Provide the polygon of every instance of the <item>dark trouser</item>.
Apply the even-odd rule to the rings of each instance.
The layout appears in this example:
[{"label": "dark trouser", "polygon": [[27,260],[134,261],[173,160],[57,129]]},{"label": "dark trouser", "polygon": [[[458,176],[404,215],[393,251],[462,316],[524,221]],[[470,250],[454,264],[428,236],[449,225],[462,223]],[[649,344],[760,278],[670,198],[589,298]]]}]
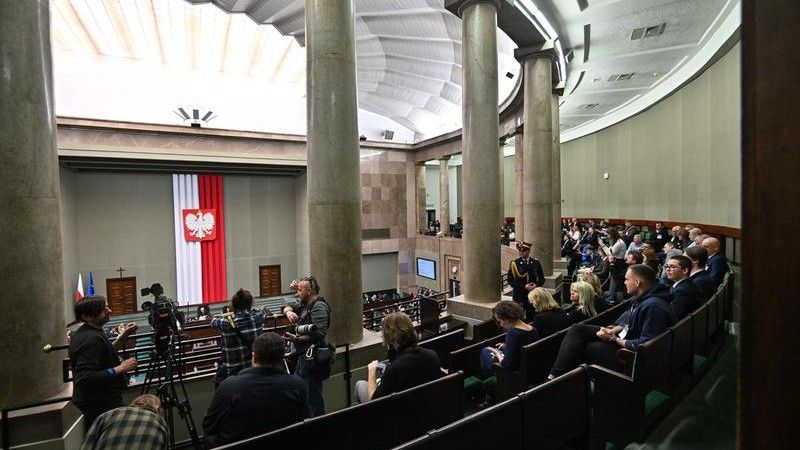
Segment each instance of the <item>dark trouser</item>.
[{"label": "dark trouser", "polygon": [[123,406],[123,402],[121,397],[102,402],[84,403],[74,403],[84,415],[84,426],[87,432],[94,422],[96,418],[105,412]]},{"label": "dark trouser", "polygon": [[616,352],[619,347],[616,343],[600,340],[596,335],[600,327],[594,325],[576,324],[570,328],[561,345],[551,372],[553,376],[559,376],[577,367],[582,363],[595,364],[614,370],[621,370],[622,366],[616,358]]},{"label": "dark trouser", "polygon": [[307,382],[308,390],[308,408],[310,417],[320,416],[325,414],[325,405],[322,382],[323,381],[314,369],[313,362],[308,360],[302,355],[297,359],[297,365],[295,369],[295,374]]}]

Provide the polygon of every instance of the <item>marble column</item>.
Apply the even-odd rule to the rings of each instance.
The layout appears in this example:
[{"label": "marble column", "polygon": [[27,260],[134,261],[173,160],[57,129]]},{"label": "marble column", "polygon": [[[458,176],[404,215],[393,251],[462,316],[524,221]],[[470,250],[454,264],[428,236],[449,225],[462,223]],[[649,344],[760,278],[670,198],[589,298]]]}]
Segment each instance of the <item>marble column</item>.
[{"label": "marble column", "polygon": [[416,201],[417,223],[417,231],[420,233],[424,232],[428,227],[427,218],[427,203],[426,180],[426,165],[424,163],[416,165],[416,174],[415,178],[416,184]]},{"label": "marble column", "polygon": [[524,231],[524,199],[523,195],[524,191],[524,176],[523,137],[523,133],[517,133],[515,136],[515,161],[514,165],[515,169],[515,234],[517,242],[525,240]]},{"label": "marble column", "polygon": [[538,258],[546,276],[553,274],[553,172],[552,115],[551,109],[552,93],[552,46],[548,42],[544,48],[529,49],[517,49],[514,54],[523,63],[524,77],[524,85],[523,110],[525,129],[523,141],[524,183],[523,201],[525,218],[524,233],[526,240],[533,244],[532,255]]},{"label": "marble column", "polygon": [[440,210],[440,219],[441,231],[448,233],[449,231],[450,218],[449,211],[449,176],[448,163],[450,159],[450,156],[444,156],[439,159],[440,167],[439,190],[440,204],[439,202]]},{"label": "marble column", "polygon": [[553,198],[552,202],[553,220],[553,255],[556,260],[561,259],[561,180],[560,128],[560,123],[559,104],[560,96],[556,91],[551,94],[552,142],[552,192]]},{"label": "marble column", "polygon": [[328,336],[336,344],[355,343],[361,340],[363,333],[362,327],[361,216],[359,148],[357,120],[354,24],[354,0],[305,0],[307,72],[308,199],[311,273],[319,280],[322,294],[332,307],[332,321]]},{"label": "marble column", "polygon": [[59,169],[57,156],[50,35],[49,0],[0,1],[0,153],[2,160],[0,164],[0,202],[3,208],[0,218],[0,276],[3,286],[0,290],[0,300],[4,313],[0,326],[0,360],[4,366],[0,374],[0,406],[43,400],[64,390],[61,363],[64,353],[45,354],[40,350],[45,343],[60,344],[65,340],[64,291],[62,268],[62,244],[61,239]]},{"label": "marble column", "polygon": [[466,3],[459,11],[462,18],[462,51],[463,77],[462,90],[463,144],[463,183],[464,255],[463,266],[464,294],[467,301],[483,303],[496,302],[500,296],[500,259],[499,228],[502,219],[499,202],[501,189],[499,153],[497,147],[499,138],[498,123],[497,21],[498,3],[494,1],[474,1]]}]

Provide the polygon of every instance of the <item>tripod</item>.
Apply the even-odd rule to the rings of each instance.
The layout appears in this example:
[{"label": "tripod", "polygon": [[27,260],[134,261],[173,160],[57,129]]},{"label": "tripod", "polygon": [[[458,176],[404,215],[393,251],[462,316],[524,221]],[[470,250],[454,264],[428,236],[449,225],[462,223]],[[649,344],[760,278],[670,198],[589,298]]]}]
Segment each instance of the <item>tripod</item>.
[{"label": "tripod", "polygon": [[[150,364],[142,388],[142,394],[148,393],[151,387],[156,384],[155,379],[159,377],[162,363],[164,371],[156,390],[156,392],[161,402],[169,432],[169,440],[170,448],[175,448],[175,433],[173,408],[177,409],[181,418],[185,423],[194,448],[198,450],[202,449],[191,412],[191,407],[186,388],[183,382],[183,372],[184,368],[181,358],[182,349],[180,335],[169,327],[157,329],[154,335],[156,349],[150,353]],[[178,355],[173,352],[177,344]],[[176,389],[176,384],[180,385],[180,390]],[[174,380],[176,373],[178,381]]]}]

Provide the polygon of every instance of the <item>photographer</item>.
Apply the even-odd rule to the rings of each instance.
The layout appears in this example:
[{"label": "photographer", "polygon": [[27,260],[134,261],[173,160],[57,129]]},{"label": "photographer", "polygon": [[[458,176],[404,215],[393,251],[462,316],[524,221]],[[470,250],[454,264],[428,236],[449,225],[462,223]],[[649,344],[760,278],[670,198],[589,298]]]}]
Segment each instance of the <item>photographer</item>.
[{"label": "photographer", "polygon": [[[322,388],[322,382],[329,374],[330,366],[317,367],[314,360],[315,354],[321,347],[327,347],[326,337],[330,323],[330,308],[324,298],[319,295],[319,285],[314,277],[310,276],[301,280],[298,284],[299,303],[291,304],[284,307],[283,312],[291,323],[297,324],[296,333],[286,333],[286,339],[293,343],[292,358],[296,358],[297,362],[294,373],[308,383],[308,394],[309,410],[312,417],[325,414],[325,406]],[[314,325],[307,328],[303,325]]]},{"label": "photographer", "polygon": [[106,298],[102,296],[87,296],[74,305],[75,318],[85,323],[72,336],[69,348],[69,356],[73,374],[74,383],[72,401],[84,414],[84,424],[87,430],[100,414],[123,405],[122,392],[128,383],[126,374],[137,367],[137,359],[131,358],[121,361],[117,353],[128,336],[135,332],[137,328],[135,324],[128,324],[121,328],[120,333],[113,344],[106,336],[102,326],[108,322],[111,311],[108,307]]},{"label": "photographer", "polygon": [[228,377],[238,374],[241,370],[251,366],[252,345],[264,323],[264,316],[262,312],[252,310],[253,298],[250,292],[240,288],[231,298],[232,311],[214,317],[211,322],[212,328],[218,330],[222,336],[221,351],[221,363],[218,368],[215,380],[215,387]]}]

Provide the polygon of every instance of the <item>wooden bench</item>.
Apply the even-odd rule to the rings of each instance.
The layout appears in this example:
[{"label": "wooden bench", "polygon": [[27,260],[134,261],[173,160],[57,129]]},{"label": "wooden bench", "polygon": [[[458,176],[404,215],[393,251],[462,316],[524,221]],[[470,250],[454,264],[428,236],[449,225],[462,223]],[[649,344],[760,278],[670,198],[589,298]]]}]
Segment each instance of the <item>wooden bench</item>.
[{"label": "wooden bench", "polygon": [[555,379],[540,385],[520,395],[523,412],[523,440],[525,449],[559,449],[567,446],[575,448],[585,447],[585,440],[588,436],[588,430],[590,413],[589,409],[590,389],[587,366],[583,365]]},{"label": "wooden bench", "polygon": [[268,448],[328,448],[334,441],[337,448],[376,450],[388,449],[423,435],[429,430],[455,422],[463,417],[462,373],[455,373],[419,386],[311,419],[277,430],[218,448],[223,449],[252,450]]}]

